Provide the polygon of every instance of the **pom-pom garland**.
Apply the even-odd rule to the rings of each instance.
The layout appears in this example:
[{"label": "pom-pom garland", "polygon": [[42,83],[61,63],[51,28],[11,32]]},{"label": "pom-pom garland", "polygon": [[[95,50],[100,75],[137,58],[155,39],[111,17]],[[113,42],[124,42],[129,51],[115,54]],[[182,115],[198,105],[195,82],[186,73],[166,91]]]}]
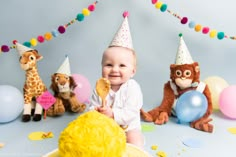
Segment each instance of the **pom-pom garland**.
[{"label": "pom-pom garland", "polygon": [[232,39],[232,40],[236,40],[236,36],[230,36],[230,37],[224,34],[226,33],[222,32],[218,32],[215,30],[210,30],[210,28],[206,26],[202,26],[201,24],[197,24],[193,21],[191,21],[188,23],[188,17],[182,17],[168,9],[167,8],[167,4],[163,4],[163,2],[156,0],[151,0],[151,3],[156,7],[154,8],[160,9],[160,11],[164,12],[166,11],[178,19],[179,19],[181,24],[187,24],[187,22],[189,27],[189,28],[193,29],[197,32],[202,32],[203,34],[207,34],[209,33],[210,38],[213,38],[217,36],[218,39],[221,40],[225,38]]},{"label": "pom-pom garland", "polygon": [[[64,25],[60,25],[55,31],[55,29],[50,32],[46,32],[43,36],[41,35],[39,35],[35,38],[33,38],[29,41],[22,42],[24,43],[22,44],[29,47],[33,46],[37,46],[38,43],[42,43],[46,40],[47,41],[49,41],[53,39],[53,37],[57,37],[60,34],[62,34],[66,32],[67,27],[76,22],[77,21],[81,22],[82,21],[83,21],[85,16],[89,16],[91,12],[95,10],[96,6],[96,5],[98,2],[98,0],[92,4],[90,5],[86,8],[82,9],[82,13],[79,13],[76,18],[72,20],[66,24]],[[14,49],[16,48],[15,43],[19,41],[15,40],[14,39],[13,46],[4,45],[0,46],[0,52],[8,52],[11,50],[9,49]]]}]

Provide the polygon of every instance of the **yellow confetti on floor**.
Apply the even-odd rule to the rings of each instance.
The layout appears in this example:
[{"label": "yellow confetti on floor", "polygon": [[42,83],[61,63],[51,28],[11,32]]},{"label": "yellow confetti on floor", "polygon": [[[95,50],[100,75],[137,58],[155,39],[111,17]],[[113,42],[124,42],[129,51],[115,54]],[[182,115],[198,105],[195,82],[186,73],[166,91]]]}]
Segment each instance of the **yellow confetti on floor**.
[{"label": "yellow confetti on floor", "polygon": [[152,146],[151,147],[152,150],[157,150],[158,148],[158,146],[156,145],[154,145]]},{"label": "yellow confetti on floor", "polygon": [[47,138],[52,138],[54,136],[52,132],[44,132],[38,131],[40,132],[33,132],[29,134],[28,138],[31,140],[43,140]]},{"label": "yellow confetti on floor", "polygon": [[157,156],[160,157],[167,157],[167,154],[163,151],[159,151],[158,153],[157,151]]},{"label": "yellow confetti on floor", "polygon": [[236,127],[231,127],[233,128],[228,128],[228,131],[233,134],[236,134]]}]

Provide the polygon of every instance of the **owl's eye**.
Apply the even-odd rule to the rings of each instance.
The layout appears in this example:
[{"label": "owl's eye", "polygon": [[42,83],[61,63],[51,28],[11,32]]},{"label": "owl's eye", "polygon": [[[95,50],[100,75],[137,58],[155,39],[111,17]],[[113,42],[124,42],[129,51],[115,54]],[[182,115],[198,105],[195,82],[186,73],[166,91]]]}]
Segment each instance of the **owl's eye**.
[{"label": "owl's eye", "polygon": [[177,77],[181,77],[182,75],[182,71],[180,70],[176,70],[176,72],[175,72]]},{"label": "owl's eye", "polygon": [[190,77],[191,75],[191,71],[189,70],[185,70],[184,73],[185,78],[186,77]]}]

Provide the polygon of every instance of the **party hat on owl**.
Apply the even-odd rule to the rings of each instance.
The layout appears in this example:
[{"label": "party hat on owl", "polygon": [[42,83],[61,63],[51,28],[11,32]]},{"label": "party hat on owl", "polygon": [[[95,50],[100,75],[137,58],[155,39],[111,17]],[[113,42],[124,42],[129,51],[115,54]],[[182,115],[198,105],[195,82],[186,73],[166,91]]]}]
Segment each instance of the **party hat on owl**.
[{"label": "party hat on owl", "polygon": [[194,63],[192,58],[183,38],[182,34],[179,34],[180,40],[178,50],[176,56],[175,64],[177,65],[190,64]]},{"label": "party hat on owl", "polygon": [[15,46],[16,44],[16,48],[17,52],[21,55],[20,56],[24,53],[31,50],[34,50],[21,44],[17,42],[16,42]]},{"label": "party hat on owl", "polygon": [[116,46],[121,47],[128,48],[132,50],[133,50],[133,46],[132,39],[131,35],[128,21],[128,17],[129,13],[128,12],[124,12],[123,15],[124,19],[118,30],[115,35],[109,46],[109,47]]},{"label": "party hat on owl", "polygon": [[69,57],[67,55],[64,61],[61,65],[57,71],[57,73],[69,75],[67,76],[71,76],[70,65],[69,61]]}]

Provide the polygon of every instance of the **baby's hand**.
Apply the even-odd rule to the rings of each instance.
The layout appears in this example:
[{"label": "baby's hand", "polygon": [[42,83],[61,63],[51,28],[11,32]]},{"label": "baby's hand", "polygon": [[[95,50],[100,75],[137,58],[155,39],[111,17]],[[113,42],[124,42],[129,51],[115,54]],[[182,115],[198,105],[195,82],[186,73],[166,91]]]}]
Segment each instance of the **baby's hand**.
[{"label": "baby's hand", "polygon": [[114,118],[113,112],[111,108],[112,107],[106,106],[102,107],[98,107],[97,110],[97,111],[111,118]]}]

